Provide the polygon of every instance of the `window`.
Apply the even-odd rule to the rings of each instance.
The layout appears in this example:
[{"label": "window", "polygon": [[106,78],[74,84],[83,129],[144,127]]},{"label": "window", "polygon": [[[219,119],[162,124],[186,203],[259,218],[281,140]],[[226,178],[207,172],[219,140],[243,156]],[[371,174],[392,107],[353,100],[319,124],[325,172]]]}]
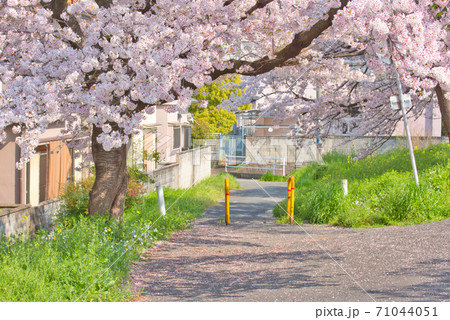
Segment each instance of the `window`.
[{"label": "window", "polygon": [[173,149],[177,149],[180,148],[181,142],[181,131],[180,127],[174,127],[173,130]]},{"label": "window", "polygon": [[189,149],[191,146],[191,127],[184,127],[184,147],[185,149]]}]

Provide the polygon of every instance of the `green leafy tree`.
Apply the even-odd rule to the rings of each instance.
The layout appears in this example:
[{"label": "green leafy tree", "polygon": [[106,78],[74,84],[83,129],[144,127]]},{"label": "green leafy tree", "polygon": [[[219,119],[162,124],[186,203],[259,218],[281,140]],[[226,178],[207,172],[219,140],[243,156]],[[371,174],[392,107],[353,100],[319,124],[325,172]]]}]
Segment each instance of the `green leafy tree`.
[{"label": "green leafy tree", "polygon": [[[193,139],[209,139],[213,133],[227,134],[232,130],[233,126],[236,122],[236,117],[234,113],[225,109],[215,107],[225,100],[228,100],[232,92],[233,93],[240,96],[243,93],[241,89],[229,89],[226,84],[233,83],[239,84],[241,81],[240,76],[227,78],[220,82],[214,82],[199,89],[199,93],[194,98],[199,101],[207,101],[207,107],[202,107],[198,104],[192,104],[189,110],[193,115],[194,119],[194,124],[192,130],[192,135]],[[251,109],[251,104],[239,107],[240,110],[247,110]]]}]

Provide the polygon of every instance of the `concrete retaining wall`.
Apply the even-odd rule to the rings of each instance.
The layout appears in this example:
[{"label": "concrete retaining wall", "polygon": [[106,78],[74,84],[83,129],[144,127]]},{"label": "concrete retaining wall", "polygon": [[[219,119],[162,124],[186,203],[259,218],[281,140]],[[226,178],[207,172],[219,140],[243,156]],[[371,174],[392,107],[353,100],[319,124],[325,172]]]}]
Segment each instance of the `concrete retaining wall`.
[{"label": "concrete retaining wall", "polygon": [[198,182],[211,175],[211,147],[207,146],[205,147],[201,147],[181,152],[177,156],[177,162],[163,167],[148,173],[153,182],[147,185],[147,190],[154,190],[157,184],[176,189],[177,188],[188,188],[198,183]]},{"label": "concrete retaining wall", "polygon": [[[316,162],[320,160],[317,144],[315,139],[303,139],[299,145],[295,140],[285,137],[261,136],[250,136],[246,138],[246,160],[250,162],[255,162],[262,158],[284,158],[287,164],[294,164],[298,167],[311,162]],[[357,153],[362,150],[375,143],[378,138],[368,137],[360,137],[348,142],[348,136],[335,136],[327,138],[322,141],[323,154],[335,151],[350,155],[353,153]],[[406,137],[390,137],[376,153],[382,153],[395,148],[402,147],[406,147]],[[424,146],[428,144],[435,144],[448,141],[448,137],[424,137],[422,138],[414,137],[413,145]]]},{"label": "concrete retaining wall", "polygon": [[166,187],[177,188],[178,184],[179,165],[177,163],[168,165],[153,171],[149,173],[150,177],[153,181],[147,185],[147,189],[152,190],[156,188],[156,184],[160,184]]},{"label": "concrete retaining wall", "polygon": [[61,201],[57,200],[49,200],[39,204],[38,206],[32,207],[29,205],[13,206],[0,208],[0,233],[2,233],[8,237],[18,234],[26,234],[30,233],[33,234],[38,230],[42,228],[50,229],[61,205]]},{"label": "concrete retaining wall", "polygon": [[215,138],[213,139],[195,139],[193,140],[193,144],[194,148],[196,147],[205,146],[209,146],[211,149],[211,161],[216,164],[219,160],[219,156],[220,140],[219,138]]}]

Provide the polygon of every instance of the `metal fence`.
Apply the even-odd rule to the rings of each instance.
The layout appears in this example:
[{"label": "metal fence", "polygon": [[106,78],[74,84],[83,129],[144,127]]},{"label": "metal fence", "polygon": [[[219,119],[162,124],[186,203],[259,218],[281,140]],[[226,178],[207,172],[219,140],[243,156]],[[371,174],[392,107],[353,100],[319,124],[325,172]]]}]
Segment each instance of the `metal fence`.
[{"label": "metal fence", "polygon": [[219,162],[224,161],[226,156],[234,156],[245,157],[245,137],[238,135],[219,135]]},{"label": "metal fence", "polygon": [[245,156],[234,156],[226,155],[224,160],[225,164],[225,172],[228,172],[228,168],[243,168],[254,169],[267,170],[271,170],[274,175],[275,175],[277,171],[281,171],[281,175],[285,176],[286,163],[285,158],[258,158],[257,161],[248,161]]}]

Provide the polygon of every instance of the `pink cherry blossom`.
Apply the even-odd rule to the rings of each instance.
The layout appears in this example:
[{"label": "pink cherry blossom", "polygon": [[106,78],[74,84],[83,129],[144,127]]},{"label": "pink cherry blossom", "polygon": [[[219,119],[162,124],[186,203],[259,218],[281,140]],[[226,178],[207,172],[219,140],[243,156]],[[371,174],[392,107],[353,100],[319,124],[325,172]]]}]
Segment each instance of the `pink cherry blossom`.
[{"label": "pink cherry blossom", "polygon": [[[0,79],[4,85],[0,97],[0,142],[6,140],[5,129],[12,124],[21,150],[20,168],[31,158],[42,134],[54,121],[66,121],[66,132],[75,136],[86,145],[92,126],[101,127],[103,132],[96,138],[107,150],[120,147],[139,126],[142,114],[155,112],[153,106],[176,100],[178,104],[167,107],[170,112],[189,107],[194,90],[216,78],[215,73],[231,73],[254,74],[244,82],[248,87],[246,96],[232,98],[236,101],[259,101],[266,111],[279,117],[294,116],[298,118],[306,132],[313,133],[319,121],[333,118],[348,105],[357,104],[374,134],[390,130],[388,122],[379,122],[375,116],[376,112],[395,122],[398,116],[385,107],[388,96],[395,93],[392,84],[392,66],[385,63],[391,58],[395,60],[404,85],[422,102],[429,98],[433,87],[439,84],[446,92],[450,92],[448,10],[444,10],[450,1],[368,0],[296,0],[274,1],[250,0],[160,0],[156,2],[140,0],[114,0],[107,7],[90,0],[82,0],[69,5],[58,21],[52,16],[52,12],[37,0],[0,0]],[[311,31],[318,21],[326,21],[331,8],[340,8],[330,27],[316,35],[310,46],[279,69],[270,68],[271,73],[263,73],[251,66],[251,62],[273,59],[300,34]],[[362,64],[351,66],[347,62],[358,63],[358,58],[345,60],[336,52],[343,48],[361,52]],[[302,99],[308,84],[321,88],[322,96],[318,99]],[[423,109],[421,102],[415,104],[414,114],[419,114]]]}]

